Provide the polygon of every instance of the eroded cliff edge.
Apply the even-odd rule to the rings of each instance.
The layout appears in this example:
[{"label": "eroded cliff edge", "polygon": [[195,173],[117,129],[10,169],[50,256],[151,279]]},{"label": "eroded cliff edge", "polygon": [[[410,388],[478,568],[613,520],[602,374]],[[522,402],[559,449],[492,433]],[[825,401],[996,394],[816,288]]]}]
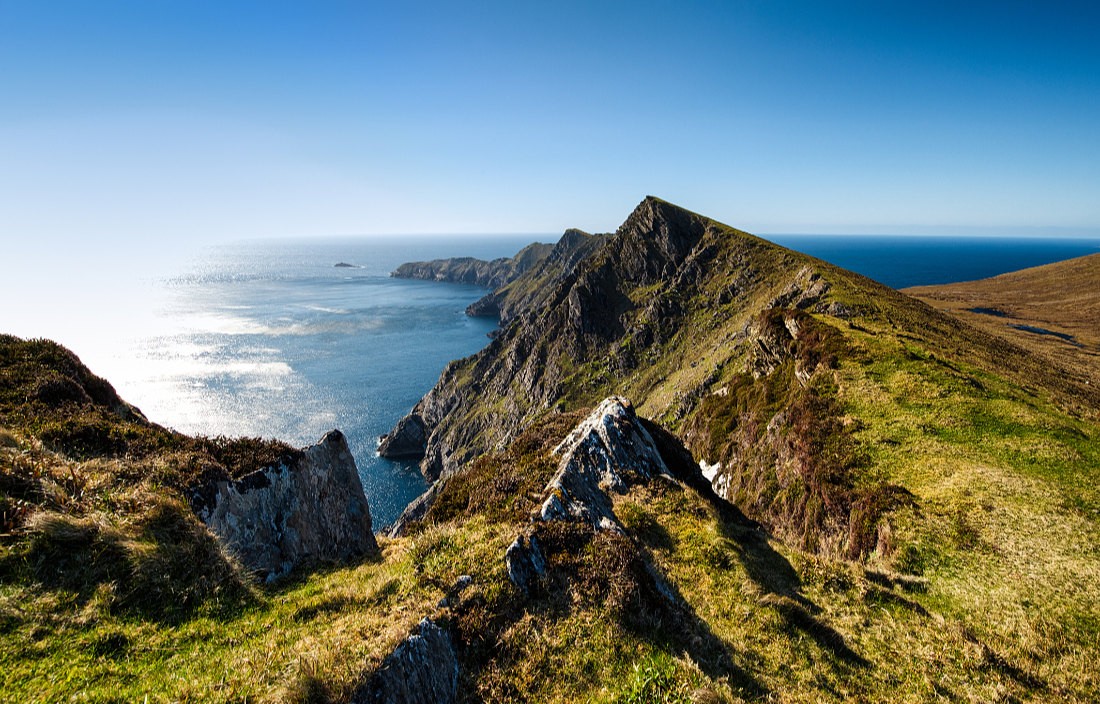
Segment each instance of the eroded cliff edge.
[{"label": "eroded cliff edge", "polygon": [[407,457],[423,453],[421,468],[429,480],[450,475],[484,452],[504,446],[532,422],[550,413],[589,407],[612,393],[632,397],[643,412],[673,430],[707,467],[714,489],[781,536],[810,549],[857,556],[889,541],[878,517],[909,502],[906,491],[863,469],[873,448],[861,428],[874,419],[847,400],[848,389],[875,382],[875,364],[898,364],[915,354],[922,374],[937,374],[943,358],[952,374],[971,379],[963,367],[1006,376],[1017,384],[1037,387],[1065,408],[1088,411],[1096,391],[1056,376],[1035,355],[966,325],[886,286],[648,196],[613,235],[587,239],[566,265],[545,276],[553,256],[486,297],[501,315],[501,331],[483,352],[447,366],[435,387],[414,407],[403,425],[416,430],[416,442],[401,443]]},{"label": "eroded cliff edge", "polygon": [[378,548],[373,532],[370,511],[354,459],[342,432],[333,430],[289,462],[263,468],[236,481],[219,481],[191,490],[192,506],[199,517],[242,564],[266,582],[290,573],[295,567],[326,562],[341,562],[377,554]]}]

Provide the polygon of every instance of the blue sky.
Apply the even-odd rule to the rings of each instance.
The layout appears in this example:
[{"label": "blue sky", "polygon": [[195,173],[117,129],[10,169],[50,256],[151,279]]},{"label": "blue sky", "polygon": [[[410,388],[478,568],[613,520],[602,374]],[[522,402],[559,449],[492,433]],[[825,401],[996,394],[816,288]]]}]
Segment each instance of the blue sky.
[{"label": "blue sky", "polygon": [[1100,235],[1100,11],[1088,2],[384,2],[144,0],[0,0],[0,235],[8,250],[60,245],[165,247],[248,237],[421,232],[559,232],[567,227],[612,231],[644,195],[652,193],[752,232],[1013,232]]}]

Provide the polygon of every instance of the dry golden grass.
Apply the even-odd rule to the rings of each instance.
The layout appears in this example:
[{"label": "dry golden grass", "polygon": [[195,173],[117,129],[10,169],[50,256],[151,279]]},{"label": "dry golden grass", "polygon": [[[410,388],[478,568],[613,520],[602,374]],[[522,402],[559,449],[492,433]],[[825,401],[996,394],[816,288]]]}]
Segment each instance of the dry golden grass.
[{"label": "dry golden grass", "polygon": [[[1067,372],[1089,381],[1091,386],[1100,386],[1100,285],[1100,253],[1006,274],[978,281],[910,288],[904,291],[964,321],[1045,357]],[[1071,342],[1055,336],[1018,329],[1016,325],[1030,326],[1073,337]],[[1004,316],[974,312],[974,308],[1000,311]]]}]

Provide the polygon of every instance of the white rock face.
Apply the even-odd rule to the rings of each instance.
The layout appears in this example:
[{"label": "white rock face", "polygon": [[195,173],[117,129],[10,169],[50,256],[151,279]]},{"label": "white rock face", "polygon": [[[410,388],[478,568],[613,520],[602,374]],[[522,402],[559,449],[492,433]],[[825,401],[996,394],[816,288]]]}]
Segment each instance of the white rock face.
[{"label": "white rock face", "polygon": [[708,464],[704,459],[699,462],[700,471],[707,481],[713,483],[716,477],[722,468],[721,463]]},{"label": "white rock face", "polygon": [[312,561],[341,561],[375,553],[378,549],[372,530],[370,511],[354,461],[343,434],[334,430],[325,435],[319,443],[305,449],[301,459],[291,464],[265,468],[234,482],[218,482],[201,500],[196,508],[199,516],[223,544],[248,568],[267,581],[283,576],[300,563]]},{"label": "white rock face", "polygon": [[[614,512],[608,491],[624,493],[639,480],[648,479],[660,474],[671,475],[651,436],[642,424],[629,401],[617,396],[606,399],[553,450],[561,459],[558,472],[544,490],[545,500],[534,520],[579,520],[588,523],[595,530],[624,531]],[[524,590],[545,572],[546,561],[534,536],[520,535],[507,550],[505,560],[510,580]]]},{"label": "white rock face", "polygon": [[562,458],[558,472],[545,489],[547,497],[540,512],[542,520],[571,517],[586,520],[596,529],[619,526],[613,514],[607,491],[625,493],[636,478],[648,479],[658,474],[670,474],[651,437],[636,415],[631,403],[624,398],[616,396],[607,398],[552,451]]}]

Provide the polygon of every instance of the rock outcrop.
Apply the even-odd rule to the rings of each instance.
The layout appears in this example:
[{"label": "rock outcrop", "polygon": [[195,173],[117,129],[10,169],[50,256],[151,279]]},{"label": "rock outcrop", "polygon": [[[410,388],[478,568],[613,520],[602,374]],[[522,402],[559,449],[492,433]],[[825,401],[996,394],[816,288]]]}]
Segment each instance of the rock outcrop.
[{"label": "rock outcrop", "polygon": [[538,514],[542,521],[567,518],[585,521],[595,529],[618,529],[619,523],[612,510],[607,491],[624,493],[639,479],[648,479],[659,474],[670,475],[652,437],[638,418],[630,401],[621,397],[608,397],[553,450],[554,454],[561,457],[560,469],[546,488],[546,498]]},{"label": "rock outcrop", "polygon": [[380,456],[392,459],[421,459],[424,455],[427,442],[427,435],[423,420],[417,414],[413,413],[402,418],[391,432],[380,437],[377,451]]},{"label": "rock outcrop", "polygon": [[[576,520],[595,530],[625,531],[615,515],[608,492],[625,493],[636,483],[661,475],[671,475],[652,437],[636,414],[631,403],[622,397],[608,397],[552,451],[561,458],[558,471],[545,488],[543,504],[532,521]],[[505,559],[508,574],[513,583],[525,591],[533,581],[545,574],[547,562],[535,535],[521,534],[507,549]]]},{"label": "rock outcrop", "polygon": [[378,548],[372,529],[371,516],[356,465],[343,434],[336,430],[326,434],[319,443],[304,449],[301,456],[286,464],[267,467],[233,482],[220,481],[192,490],[191,499],[195,512],[227,549],[260,578],[269,581],[285,575],[299,564],[329,561],[342,561],[376,553]]},{"label": "rock outcrop", "polygon": [[532,243],[521,250],[515,256],[500,258],[488,261],[470,257],[461,257],[418,262],[410,262],[401,265],[391,273],[391,277],[457,283],[475,285],[494,289],[505,285],[518,277],[546,258],[553,249],[553,245],[541,243]]},{"label": "rock outcrop", "polygon": [[426,617],[419,624],[416,630],[385,659],[376,673],[352,697],[351,704],[450,704],[457,701],[459,664],[447,632]]}]

